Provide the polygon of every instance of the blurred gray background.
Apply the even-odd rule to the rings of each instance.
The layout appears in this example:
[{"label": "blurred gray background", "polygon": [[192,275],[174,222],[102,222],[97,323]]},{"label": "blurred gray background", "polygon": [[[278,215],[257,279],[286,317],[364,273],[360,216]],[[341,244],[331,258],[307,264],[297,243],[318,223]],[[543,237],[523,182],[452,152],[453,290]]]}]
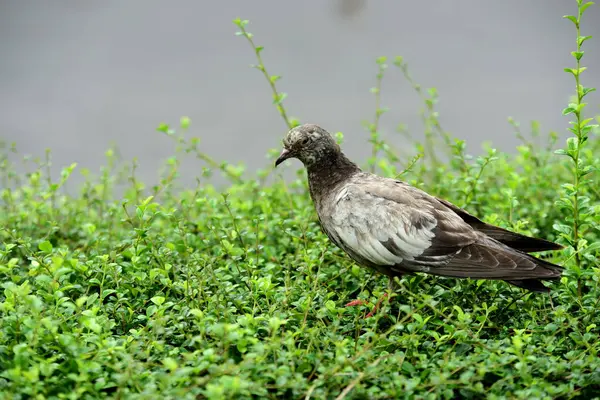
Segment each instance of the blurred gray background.
[{"label": "blurred gray background", "polygon": [[[527,129],[530,120],[540,120],[543,132],[554,130],[566,136],[567,118],[560,115],[574,89],[574,80],[562,70],[574,65],[569,53],[575,48],[575,28],[561,16],[576,12],[575,0],[454,0],[406,1],[326,0],[282,1],[120,0],[0,0],[0,136],[16,143],[21,153],[41,156],[46,148],[52,148],[56,170],[74,161],[95,171],[104,161],[104,151],[115,142],[126,160],[138,156],[142,180],[155,183],[159,166],[173,152],[172,140],[154,130],[162,121],[176,125],[183,114],[192,119],[190,135],[201,136],[203,149],[217,159],[246,163],[252,170],[265,165],[267,149],[278,147],[287,129],[271,103],[270,87],[258,71],[248,67],[256,60],[245,39],[233,35],[237,29],[231,22],[234,17],[246,18],[257,43],[265,47],[263,57],[270,73],[284,76],[278,87],[290,95],[285,103],[289,113],[305,122],[316,122],[331,131],[344,131],[349,155],[363,162],[368,155],[367,134],[360,122],[373,118],[374,98],[368,91],[375,84],[376,57],[401,55],[409,63],[414,79],[425,87],[436,87],[440,94],[439,110],[444,128],[467,142],[469,151],[476,154],[487,139],[501,150],[511,151],[518,142],[506,118],[511,115]],[[395,67],[390,66],[383,83],[383,104],[391,109],[382,119],[382,131],[390,134],[399,123],[405,123],[413,136],[421,137],[423,128],[419,118],[420,100]],[[600,87],[600,7],[595,5],[584,16],[583,34],[597,36],[586,44],[584,85]],[[188,179],[198,173],[201,163],[189,159],[184,165]],[[588,112],[599,113],[597,94],[593,94]],[[405,144],[400,136],[391,136],[399,148]]]}]

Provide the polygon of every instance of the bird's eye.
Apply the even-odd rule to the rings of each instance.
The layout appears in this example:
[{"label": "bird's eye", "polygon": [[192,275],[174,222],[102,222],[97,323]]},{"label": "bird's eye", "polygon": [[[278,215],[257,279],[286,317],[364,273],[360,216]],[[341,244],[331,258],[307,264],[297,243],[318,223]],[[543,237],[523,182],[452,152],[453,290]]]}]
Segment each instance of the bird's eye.
[{"label": "bird's eye", "polygon": [[308,144],[309,140],[309,138],[307,137],[303,137],[305,138],[301,139],[300,143],[301,145],[305,145]]}]

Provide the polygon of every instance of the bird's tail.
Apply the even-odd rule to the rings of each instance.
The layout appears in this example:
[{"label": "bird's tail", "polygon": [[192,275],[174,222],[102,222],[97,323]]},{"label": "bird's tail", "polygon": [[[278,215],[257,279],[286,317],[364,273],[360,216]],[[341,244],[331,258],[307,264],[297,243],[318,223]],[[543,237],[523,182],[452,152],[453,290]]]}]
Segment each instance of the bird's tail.
[{"label": "bird's tail", "polygon": [[[505,282],[524,289],[535,292],[546,293],[550,292],[550,288],[546,287],[541,280],[537,279],[526,279],[524,280],[506,280]],[[561,278],[548,278],[547,280],[557,280]]]}]

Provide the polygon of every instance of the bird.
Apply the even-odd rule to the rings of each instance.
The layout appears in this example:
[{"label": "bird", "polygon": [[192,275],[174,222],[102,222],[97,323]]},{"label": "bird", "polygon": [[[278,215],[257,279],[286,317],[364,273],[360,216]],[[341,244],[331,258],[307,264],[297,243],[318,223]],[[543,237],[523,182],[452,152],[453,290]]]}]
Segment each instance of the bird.
[{"label": "bird", "polygon": [[[416,273],[422,273],[445,277],[496,280],[501,280],[532,292],[549,292],[549,288],[541,282],[561,279],[563,267],[535,257],[528,253],[563,249],[562,245],[544,239],[534,238],[489,224],[448,201],[429,194],[400,180],[381,176],[364,171],[347,157],[330,133],[316,124],[303,124],[290,129],[283,140],[283,148],[275,163],[275,168],[290,157],[300,160],[306,169],[310,196],[315,207],[321,228],[330,240],[360,266],[369,268],[390,278],[390,288],[394,287],[394,278]],[[351,302],[346,305],[357,305],[361,302]]]}]

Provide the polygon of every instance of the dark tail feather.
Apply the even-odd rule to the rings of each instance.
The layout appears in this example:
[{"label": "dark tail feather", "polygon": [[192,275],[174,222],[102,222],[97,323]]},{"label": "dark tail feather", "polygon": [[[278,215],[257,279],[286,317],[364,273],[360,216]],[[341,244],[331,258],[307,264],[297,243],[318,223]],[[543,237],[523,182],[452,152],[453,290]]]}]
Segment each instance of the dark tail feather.
[{"label": "dark tail feather", "polygon": [[535,292],[546,293],[550,292],[550,288],[546,287],[541,281],[556,281],[560,279],[562,275],[564,269],[563,267],[535,257],[528,255],[529,258],[533,259],[542,267],[548,271],[551,271],[553,276],[542,277],[538,279],[505,280],[505,282],[509,283],[518,287],[523,288],[527,290]]},{"label": "dark tail feather", "polygon": [[[533,292],[546,293],[550,292],[550,288],[546,287],[541,280],[535,279],[527,279],[523,280],[506,280],[505,282],[509,283],[516,286]],[[554,278],[551,280],[555,280],[559,278]]]},{"label": "dark tail feather", "polygon": [[530,237],[487,224],[484,223],[480,226],[472,226],[476,229],[490,237],[510,247],[527,253],[554,250],[559,250],[565,248],[562,245],[542,239],[534,238]]},{"label": "dark tail feather", "polygon": [[437,198],[438,200],[452,210],[473,228],[502,243],[512,248],[526,253],[553,250],[559,250],[565,248],[562,245],[542,239],[533,238],[495,226],[486,223],[462,209],[445,200]]}]

